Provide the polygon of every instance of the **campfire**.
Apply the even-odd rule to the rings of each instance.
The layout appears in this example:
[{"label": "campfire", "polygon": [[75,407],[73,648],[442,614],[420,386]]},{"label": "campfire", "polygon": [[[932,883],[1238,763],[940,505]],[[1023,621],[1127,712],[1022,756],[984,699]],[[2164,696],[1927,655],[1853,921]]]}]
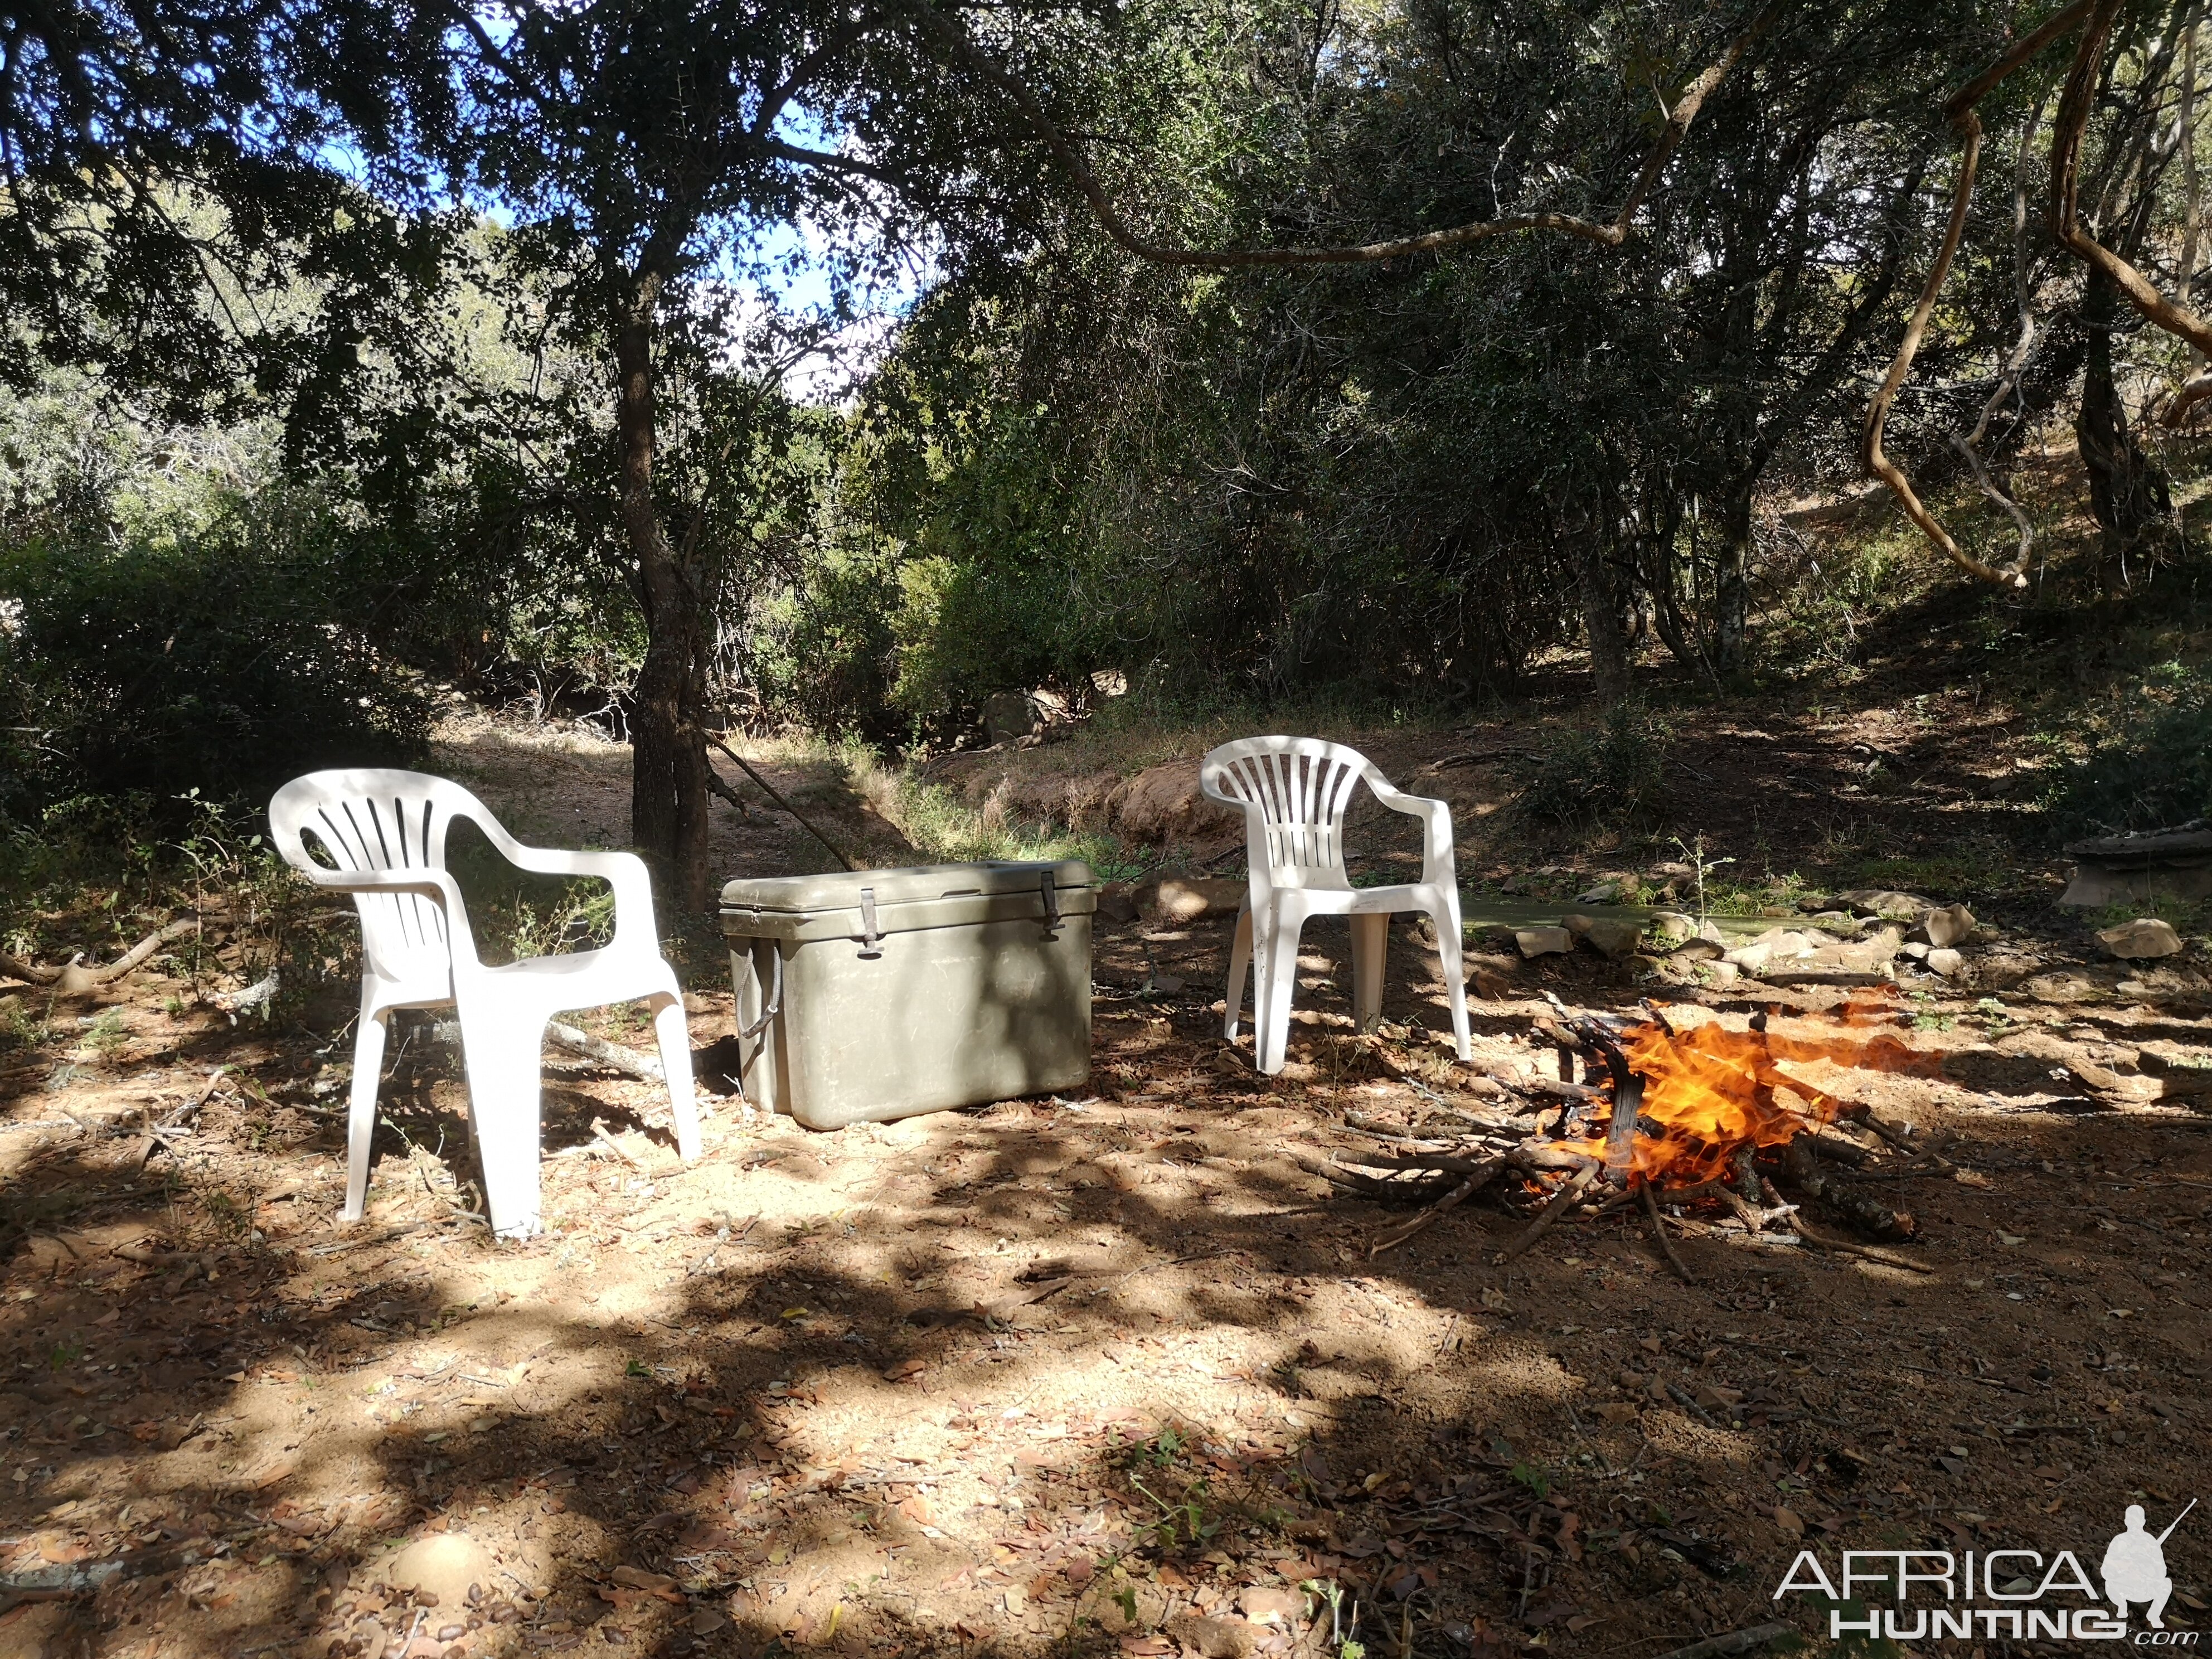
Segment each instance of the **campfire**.
[{"label": "campfire", "polygon": [[[1763,1013],[1741,1031],[1709,1020],[1678,1028],[1656,1005],[1632,1021],[1571,1012],[1562,1005],[1534,1027],[1559,1055],[1557,1079],[1492,1066],[1481,1068],[1503,1112],[1479,1115],[1442,1105],[1410,1133],[1348,1115],[1345,1127],[1382,1149],[1339,1152],[1334,1163],[1305,1165],[1346,1192],[1419,1211],[1376,1239],[1371,1254],[1396,1247],[1479,1193],[1534,1219],[1505,1249],[1507,1258],[1523,1252],[1571,1210],[1593,1218],[1638,1205],[1662,1253],[1678,1276],[1691,1278],[1669,1236],[1728,1227],[1765,1242],[1857,1255],[1917,1269],[1919,1265],[1874,1246],[1912,1239],[1917,1220],[1852,1177],[1880,1156],[1903,1156],[1918,1170],[1947,1171],[1950,1166],[1905,1129],[1786,1067],[1827,1064],[1847,1069],[1933,1075],[1939,1063],[1882,1030],[1895,1019],[1887,1000],[1867,996],[1845,1006],[1830,1031],[1809,1037],[1771,1032]],[[1827,1232],[1825,1223],[1842,1226],[1856,1237]]]}]

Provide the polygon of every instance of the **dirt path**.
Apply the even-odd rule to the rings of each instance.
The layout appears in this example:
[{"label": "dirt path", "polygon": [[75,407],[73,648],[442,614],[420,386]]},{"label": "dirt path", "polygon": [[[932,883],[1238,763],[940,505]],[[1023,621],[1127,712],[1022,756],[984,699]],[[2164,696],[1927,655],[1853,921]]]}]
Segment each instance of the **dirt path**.
[{"label": "dirt path", "polygon": [[[816,1135],[714,1097],[702,1163],[679,1165],[658,1090],[557,1063],[547,1073],[548,1237],[502,1248],[451,1212],[469,1170],[457,1056],[419,1035],[394,1061],[368,1224],[338,1228],[346,1044],[328,1034],[240,1024],[144,975],[106,1006],[56,1011],[51,1038],[0,1058],[1,1352],[0,1581],[21,1589],[94,1562],[126,1564],[94,1595],[0,1613],[0,1652],[145,1656],[616,1654],[1333,1654],[1332,1629],[1394,1659],[1526,1651],[1641,1656],[1778,1615],[1826,1634],[1816,1600],[1772,1595],[1797,1552],[2070,1550],[2093,1571],[2130,1502],[2160,1530],[2206,1483],[2204,1378],[2212,1120],[2172,1109],[2089,1111],[2050,1074],[2067,1061],[2206,1053],[2204,1006],[2093,993],[2067,1005],[1945,995],[1895,1023],[1946,1076],[1853,1078],[1853,1093],[1917,1126],[1958,1168],[1936,1175],[1877,1156],[1872,1176],[1921,1222],[1917,1272],[1770,1247],[1698,1223],[1680,1246],[1698,1283],[1675,1283],[1628,1218],[1566,1221],[1541,1249],[1498,1266],[1519,1218],[1469,1206],[1393,1254],[1367,1255],[1391,1214],[1331,1196],[1290,1154],[1370,1145],[1343,1121],[1413,1124],[1474,1099],[1449,1056],[1433,957],[1397,934],[1382,1037],[1349,1034],[1343,935],[1316,930],[1291,1068],[1267,1080],[1218,1036],[1224,927],[1102,933],[1093,1093]],[[472,781],[532,837],[617,841],[627,787],[620,754],[519,744],[488,731],[467,748]],[[1611,966],[1557,957],[1543,967],[1495,963],[1474,1022],[1486,1061],[1549,1067],[1527,1031],[1543,988],[1585,1006],[1632,1008],[1640,988]],[[1675,992],[1671,1017],[1820,1030],[1822,996]],[[2167,1542],[2174,1627],[2202,1625],[2212,1524],[2192,1517]],[[383,1588],[401,1546],[454,1557],[434,1608]],[[801,857],[767,820],[723,832],[732,863]],[[692,1030],[707,1073],[729,1001],[702,972]],[[205,1098],[149,1156],[143,1127]]]}]

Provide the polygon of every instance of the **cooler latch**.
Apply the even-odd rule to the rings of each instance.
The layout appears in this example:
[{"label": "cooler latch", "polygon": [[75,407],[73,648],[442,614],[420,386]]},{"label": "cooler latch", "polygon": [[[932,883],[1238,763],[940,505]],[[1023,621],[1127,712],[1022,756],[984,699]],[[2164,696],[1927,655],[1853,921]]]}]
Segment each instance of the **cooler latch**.
[{"label": "cooler latch", "polygon": [[878,929],[874,891],[872,886],[860,889],[860,903],[863,950],[859,955],[866,960],[881,957],[881,935]]},{"label": "cooler latch", "polygon": [[1056,891],[1052,872],[1048,868],[1041,874],[1041,892],[1044,919],[1044,934],[1050,938],[1060,924],[1060,916],[1057,901]]}]

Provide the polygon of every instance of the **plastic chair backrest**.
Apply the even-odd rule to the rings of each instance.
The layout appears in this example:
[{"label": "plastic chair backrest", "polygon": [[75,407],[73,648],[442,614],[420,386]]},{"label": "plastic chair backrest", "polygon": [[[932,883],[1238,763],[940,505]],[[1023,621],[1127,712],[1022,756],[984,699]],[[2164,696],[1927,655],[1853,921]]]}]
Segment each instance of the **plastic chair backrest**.
[{"label": "plastic chair backrest", "polygon": [[1211,750],[1200,763],[1202,792],[1246,811],[1251,866],[1255,877],[1264,866],[1271,886],[1349,888],[1342,832],[1356,783],[1389,788],[1378,770],[1358,750],[1316,738],[1264,737],[1234,741]]},{"label": "plastic chair backrest", "polygon": [[[482,803],[463,787],[442,778],[399,769],[348,769],[311,773],[284,786],[270,802],[270,822],[277,850],[295,869],[362,871],[446,867],[447,831],[455,816],[495,823]],[[366,957],[385,979],[399,980],[450,972],[452,955],[444,908],[430,896],[409,893],[356,893]],[[331,865],[318,864],[305,845],[309,835],[328,853]]]}]

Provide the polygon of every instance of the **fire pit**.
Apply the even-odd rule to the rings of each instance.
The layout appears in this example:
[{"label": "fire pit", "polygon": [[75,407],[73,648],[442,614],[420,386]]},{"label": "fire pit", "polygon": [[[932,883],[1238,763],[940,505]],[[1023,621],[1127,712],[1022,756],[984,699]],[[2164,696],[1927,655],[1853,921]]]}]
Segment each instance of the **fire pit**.
[{"label": "fire pit", "polygon": [[[1304,1164],[1346,1192],[1420,1212],[1376,1238],[1370,1255],[1396,1247],[1477,1194],[1492,1194],[1506,1209],[1534,1216],[1504,1253],[1519,1255],[1578,1203],[1591,1218],[1638,1204],[1668,1267],[1690,1279],[1669,1232],[1708,1230],[1686,1211],[1698,1206],[1761,1242],[1852,1255],[1925,1271],[1867,1241],[1904,1242],[1917,1235],[1916,1218],[1850,1178],[1881,1151],[1899,1151],[1938,1172],[1951,1168],[1905,1130],[1784,1067],[1824,1061],[1845,1068],[1934,1075],[1940,1063],[1881,1029],[1896,1017],[1887,998],[1870,994],[1846,1005],[1832,1030],[1810,1037],[1771,1032],[1763,1013],[1741,1031],[1711,1020],[1678,1027],[1654,1004],[1637,1020],[1574,1013],[1553,1001],[1557,1017],[1534,1024],[1560,1056],[1557,1079],[1494,1066],[1481,1067],[1503,1110],[1492,1115],[1443,1107],[1412,1133],[1347,1117],[1346,1127],[1388,1150],[1339,1152],[1334,1163]],[[1829,1233],[1814,1218],[1847,1228],[1856,1238]]]}]

